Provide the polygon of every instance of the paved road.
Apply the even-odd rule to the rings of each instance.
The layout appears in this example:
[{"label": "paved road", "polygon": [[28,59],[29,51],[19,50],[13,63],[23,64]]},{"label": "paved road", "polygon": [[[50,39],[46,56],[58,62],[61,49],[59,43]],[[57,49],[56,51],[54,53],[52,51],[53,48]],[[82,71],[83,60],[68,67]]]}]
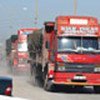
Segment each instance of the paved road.
[{"label": "paved road", "polygon": [[53,93],[51,92],[47,92],[45,91],[41,88],[33,85],[31,81],[30,82],[30,78],[29,75],[21,75],[17,76],[12,74],[11,73],[9,69],[9,67],[6,63],[4,59],[3,61],[0,61],[0,75],[4,76],[8,76],[13,78],[13,83],[14,87],[13,92],[13,96],[27,98],[25,99],[34,100],[100,100],[100,94],[95,94],[90,86],[90,88],[81,89],[80,91],[80,89],[68,90],[66,88],[63,90],[59,89],[58,91]]}]

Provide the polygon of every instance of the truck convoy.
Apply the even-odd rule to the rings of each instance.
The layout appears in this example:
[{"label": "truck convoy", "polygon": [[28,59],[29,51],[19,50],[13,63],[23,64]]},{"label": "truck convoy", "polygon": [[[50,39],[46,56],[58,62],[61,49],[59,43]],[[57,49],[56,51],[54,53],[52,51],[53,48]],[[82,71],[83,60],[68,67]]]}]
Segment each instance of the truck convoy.
[{"label": "truck convoy", "polygon": [[31,28],[26,28],[18,30],[18,33],[15,35],[11,35],[11,37],[10,38],[6,40],[6,50],[7,60],[11,67],[13,72],[15,73],[17,71],[25,71],[25,72],[29,70],[30,68],[29,69],[29,64],[27,63],[29,56],[28,55],[27,40],[27,35],[31,33],[33,33],[31,32],[35,29]]},{"label": "truck convoy", "polygon": [[31,34],[28,35],[28,46],[30,57],[31,70],[31,74],[34,74],[35,79],[38,79],[43,81],[45,90],[51,91],[53,90],[55,86],[63,85],[75,87],[77,86],[81,87],[86,86],[93,86],[95,91],[96,92],[100,92],[100,26],[97,19],[93,17],[85,16],[58,16],[55,20],[54,22],[45,22],[44,24],[44,28],[36,30]]}]

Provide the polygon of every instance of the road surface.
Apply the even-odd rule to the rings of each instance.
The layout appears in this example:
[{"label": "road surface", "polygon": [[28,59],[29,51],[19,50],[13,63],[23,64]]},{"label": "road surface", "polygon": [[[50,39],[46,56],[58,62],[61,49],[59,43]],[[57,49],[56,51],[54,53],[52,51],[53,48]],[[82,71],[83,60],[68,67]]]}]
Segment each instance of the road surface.
[{"label": "road surface", "polygon": [[47,92],[43,90],[44,89],[37,86],[34,86],[31,81],[30,75],[14,75],[10,72],[10,68],[9,67],[7,63],[6,65],[6,61],[4,58],[1,62],[0,60],[0,75],[3,76],[8,76],[13,78],[13,96],[18,97],[24,98],[30,100],[99,100],[100,98],[100,94],[95,94],[92,88],[91,87],[83,89],[79,89],[69,90],[68,91],[66,87],[64,87],[64,90],[60,89],[59,88],[57,92]]}]

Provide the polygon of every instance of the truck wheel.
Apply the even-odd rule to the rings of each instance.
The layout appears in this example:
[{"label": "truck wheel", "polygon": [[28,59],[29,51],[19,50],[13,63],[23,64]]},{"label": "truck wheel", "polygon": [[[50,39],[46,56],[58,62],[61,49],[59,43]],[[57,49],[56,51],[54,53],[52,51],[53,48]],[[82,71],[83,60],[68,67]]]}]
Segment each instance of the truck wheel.
[{"label": "truck wheel", "polygon": [[55,91],[55,87],[54,84],[52,84],[50,80],[44,85],[44,90],[48,91],[53,92]]},{"label": "truck wheel", "polygon": [[94,89],[95,93],[100,93],[100,86],[94,86]]},{"label": "truck wheel", "polygon": [[50,81],[52,80],[48,80],[46,77],[44,84],[44,90],[52,92],[55,92],[55,85]]},{"label": "truck wheel", "polygon": [[33,69],[31,76],[31,80],[33,85],[36,86],[37,86],[37,82],[36,75],[35,71]]},{"label": "truck wheel", "polygon": [[32,76],[31,80],[32,78],[32,81],[33,85],[36,86],[42,87],[42,80],[43,82],[42,77],[42,72],[41,65],[38,64],[37,67],[35,64],[32,70],[31,78]]}]

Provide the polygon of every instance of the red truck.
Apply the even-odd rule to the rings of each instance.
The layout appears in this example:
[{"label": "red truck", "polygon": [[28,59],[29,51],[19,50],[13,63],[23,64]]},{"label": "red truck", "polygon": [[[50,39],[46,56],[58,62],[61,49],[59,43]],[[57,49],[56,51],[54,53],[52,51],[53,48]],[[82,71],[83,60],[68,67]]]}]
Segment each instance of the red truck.
[{"label": "red truck", "polygon": [[58,16],[55,20],[55,22],[47,22],[44,24],[44,28],[38,30],[33,32],[33,33],[28,36],[28,46],[31,59],[30,61],[31,63],[31,73],[34,74],[35,79],[42,79],[44,83],[44,89],[47,90],[51,91],[53,90],[55,86],[63,85],[77,87],[89,86],[93,86],[95,91],[96,92],[100,92],[100,26],[98,22],[97,18],[86,16]]},{"label": "red truck", "polygon": [[33,28],[24,28],[19,30],[18,31],[18,38],[17,51],[16,55],[17,57],[16,66],[18,67],[15,67],[19,70],[24,70],[22,71],[26,70],[29,70],[29,64],[27,63],[29,58],[28,54],[27,41],[27,35],[31,33],[33,33],[31,32],[35,29]]}]

